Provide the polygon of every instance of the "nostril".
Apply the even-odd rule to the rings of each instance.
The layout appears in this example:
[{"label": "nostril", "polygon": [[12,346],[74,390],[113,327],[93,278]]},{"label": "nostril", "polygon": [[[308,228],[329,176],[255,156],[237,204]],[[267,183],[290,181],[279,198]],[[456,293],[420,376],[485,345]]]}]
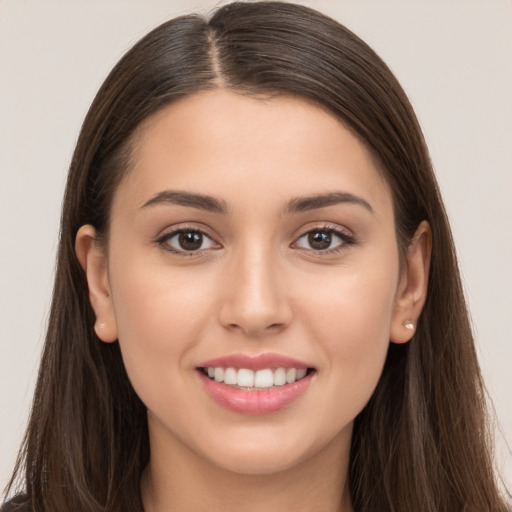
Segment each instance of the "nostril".
[{"label": "nostril", "polygon": [[283,329],[287,326],[283,323],[273,323],[269,325],[258,325],[254,323],[251,326],[248,321],[247,323],[241,325],[236,323],[232,323],[227,326],[230,330],[234,331],[238,331],[242,333],[247,336],[254,337],[259,337],[264,336],[267,334],[274,333]]}]

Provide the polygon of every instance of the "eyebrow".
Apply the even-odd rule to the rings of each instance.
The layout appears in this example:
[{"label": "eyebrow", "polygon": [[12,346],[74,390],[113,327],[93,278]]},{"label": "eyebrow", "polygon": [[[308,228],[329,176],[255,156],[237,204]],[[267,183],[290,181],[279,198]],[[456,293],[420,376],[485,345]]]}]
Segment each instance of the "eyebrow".
[{"label": "eyebrow", "polygon": [[210,196],[182,191],[176,191],[166,190],[157,194],[140,207],[143,208],[160,204],[172,204],[204,210],[209,212],[225,214],[228,212],[227,204],[223,201]]},{"label": "eyebrow", "polygon": [[284,207],[283,212],[288,214],[293,213],[303,212],[311,210],[318,209],[334,205],[345,203],[358,205],[364,208],[374,215],[375,213],[371,205],[364,199],[351,193],[345,192],[330,192],[332,193],[321,194],[317,194],[309,196],[295,198],[289,201]]},{"label": "eyebrow", "polygon": [[[225,201],[206,195],[181,191],[177,191],[165,190],[157,194],[141,206],[141,209],[152,206],[162,204],[173,204],[181,206],[190,207],[215,213],[228,214],[228,207]],[[332,193],[318,194],[294,198],[287,202],[283,209],[283,213],[288,214],[298,213],[344,203],[353,204],[361,206],[374,215],[374,210],[368,202],[362,198],[353,194],[346,192],[330,192]]]}]

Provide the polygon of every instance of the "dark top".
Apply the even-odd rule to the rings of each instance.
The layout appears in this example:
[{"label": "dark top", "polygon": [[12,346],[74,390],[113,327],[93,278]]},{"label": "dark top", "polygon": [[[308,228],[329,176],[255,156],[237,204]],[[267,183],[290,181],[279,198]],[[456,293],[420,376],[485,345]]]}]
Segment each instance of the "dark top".
[{"label": "dark top", "polygon": [[2,505],[0,509],[0,512],[31,512],[30,506],[27,502],[27,495],[19,495],[14,498],[8,502]]}]

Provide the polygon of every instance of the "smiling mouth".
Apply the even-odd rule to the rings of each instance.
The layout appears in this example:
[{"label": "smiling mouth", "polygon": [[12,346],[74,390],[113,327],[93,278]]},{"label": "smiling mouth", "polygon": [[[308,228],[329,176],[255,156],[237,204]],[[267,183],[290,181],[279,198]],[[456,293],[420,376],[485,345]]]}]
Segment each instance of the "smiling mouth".
[{"label": "smiling mouth", "polygon": [[212,381],[224,384],[233,388],[248,391],[269,390],[279,388],[288,384],[292,384],[303,379],[315,371],[314,368],[290,368],[280,367],[275,369],[267,368],[255,370],[245,368],[223,367],[200,367],[199,370]]}]

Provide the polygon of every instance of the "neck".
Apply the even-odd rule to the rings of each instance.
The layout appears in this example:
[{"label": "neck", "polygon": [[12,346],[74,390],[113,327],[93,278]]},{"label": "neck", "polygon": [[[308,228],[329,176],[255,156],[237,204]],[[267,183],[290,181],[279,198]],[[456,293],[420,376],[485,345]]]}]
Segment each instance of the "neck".
[{"label": "neck", "polygon": [[347,485],[348,457],[350,445],[350,435],[344,434],[330,442],[323,450],[285,470],[269,474],[245,474],[221,468],[202,458],[177,441],[169,444],[152,443],[151,458],[140,482],[145,512],[161,512],[171,510],[186,510],[190,512],[237,510],[241,512],[260,512],[265,509],[274,512],[308,512],[320,510],[324,512],[353,512]]}]

